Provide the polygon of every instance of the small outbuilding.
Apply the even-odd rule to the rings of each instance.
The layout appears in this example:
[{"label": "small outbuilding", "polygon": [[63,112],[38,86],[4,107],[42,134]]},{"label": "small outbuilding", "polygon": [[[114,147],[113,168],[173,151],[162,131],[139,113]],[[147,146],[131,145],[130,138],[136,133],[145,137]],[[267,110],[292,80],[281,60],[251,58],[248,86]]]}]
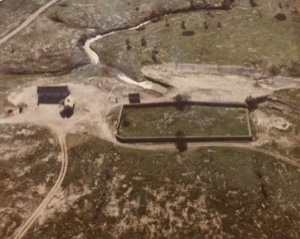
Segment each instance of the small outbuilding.
[{"label": "small outbuilding", "polygon": [[140,103],[140,94],[138,93],[130,93],[132,94],[128,94],[129,102],[131,104],[136,104]]},{"label": "small outbuilding", "polygon": [[38,105],[41,104],[59,104],[61,100],[65,99],[70,93],[70,92],[67,85],[63,85],[65,86],[39,86],[37,87],[38,101]]}]

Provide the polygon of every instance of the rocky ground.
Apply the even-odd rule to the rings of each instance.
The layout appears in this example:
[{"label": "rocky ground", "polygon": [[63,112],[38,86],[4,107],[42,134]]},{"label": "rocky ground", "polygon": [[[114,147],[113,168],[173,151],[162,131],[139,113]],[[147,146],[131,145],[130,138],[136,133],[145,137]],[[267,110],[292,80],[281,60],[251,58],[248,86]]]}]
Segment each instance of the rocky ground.
[{"label": "rocky ground", "polygon": [[1,151],[0,168],[0,199],[1,203],[0,208],[0,238],[7,238],[12,235],[16,228],[30,216],[32,211],[36,208],[49,191],[54,184],[58,175],[60,166],[59,159],[59,148],[57,143],[49,131],[34,126],[8,125],[0,124],[0,153]]},{"label": "rocky ground", "polygon": [[133,149],[125,149],[89,136],[69,135],[67,139],[70,159],[70,168],[63,184],[63,192],[55,198],[56,204],[49,207],[48,212],[48,219],[30,231],[25,238],[46,238],[51,237],[70,238],[198,238],[254,238],[260,237],[267,238],[297,238],[299,234],[299,219],[298,210],[300,206],[298,198],[299,168],[286,164],[266,155],[242,149],[212,147],[193,150],[182,154],[165,150],[148,151]]},{"label": "rocky ground", "polygon": [[40,7],[44,5],[47,1],[43,0],[30,0],[25,2],[23,1],[11,0],[9,1],[1,1],[0,4],[0,14],[1,18],[0,25],[0,38],[4,37],[6,35],[18,26],[19,26],[21,22],[23,22],[26,18]]}]

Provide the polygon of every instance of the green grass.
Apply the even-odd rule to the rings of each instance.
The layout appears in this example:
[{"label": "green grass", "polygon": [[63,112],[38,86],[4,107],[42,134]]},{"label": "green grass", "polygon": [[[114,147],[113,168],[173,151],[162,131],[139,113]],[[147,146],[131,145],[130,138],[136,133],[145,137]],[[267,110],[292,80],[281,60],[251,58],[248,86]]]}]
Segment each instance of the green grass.
[{"label": "green grass", "polygon": [[[225,238],[229,237],[238,238],[257,238],[264,234],[270,238],[295,238],[298,232],[299,224],[299,199],[300,195],[299,184],[300,177],[299,169],[267,155],[242,149],[218,147],[200,148],[181,153],[160,150],[150,151],[118,147],[92,136],[68,135],[67,140],[69,147],[69,167],[64,185],[67,195],[71,195],[84,186],[89,188],[91,192],[79,197],[66,213],[58,212],[55,216],[55,220],[50,219],[42,226],[37,226],[24,238],[71,238],[81,234],[88,238],[203,238],[211,231],[212,235]],[[115,216],[108,214],[112,202],[119,214]],[[95,164],[100,155],[104,158],[101,165]],[[154,229],[156,234],[152,236],[150,227]],[[198,225],[207,225],[200,229]],[[141,222],[147,220],[146,225]],[[262,226],[257,226],[256,222]]]},{"label": "green grass", "polygon": [[208,136],[247,135],[249,134],[247,124],[245,110],[236,108],[215,107],[203,106],[191,106],[182,111],[177,109],[173,106],[168,106],[166,107],[129,108],[124,109],[119,131],[120,135],[127,137],[140,137],[175,136],[177,130],[183,130],[186,136]]}]

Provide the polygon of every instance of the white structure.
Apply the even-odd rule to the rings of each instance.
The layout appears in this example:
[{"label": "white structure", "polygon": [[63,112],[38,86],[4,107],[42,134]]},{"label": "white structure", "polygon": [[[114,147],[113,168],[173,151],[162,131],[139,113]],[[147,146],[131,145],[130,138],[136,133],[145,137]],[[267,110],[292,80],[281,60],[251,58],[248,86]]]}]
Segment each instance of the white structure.
[{"label": "white structure", "polygon": [[75,104],[74,98],[70,95],[69,96],[65,98],[64,102],[64,106],[65,108],[68,107],[74,108]]}]

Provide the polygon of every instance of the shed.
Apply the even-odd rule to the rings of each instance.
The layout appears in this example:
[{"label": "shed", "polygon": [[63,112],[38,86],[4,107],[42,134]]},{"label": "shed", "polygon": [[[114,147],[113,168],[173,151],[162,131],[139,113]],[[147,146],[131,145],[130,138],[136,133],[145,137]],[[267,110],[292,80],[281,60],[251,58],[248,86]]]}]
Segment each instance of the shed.
[{"label": "shed", "polygon": [[65,86],[38,86],[37,88],[38,100],[38,104],[57,104],[62,100],[66,98],[70,93],[70,92],[67,85],[63,85]]},{"label": "shed", "polygon": [[130,93],[132,94],[128,94],[129,102],[130,104],[139,103],[140,103],[140,94],[138,93]]}]

